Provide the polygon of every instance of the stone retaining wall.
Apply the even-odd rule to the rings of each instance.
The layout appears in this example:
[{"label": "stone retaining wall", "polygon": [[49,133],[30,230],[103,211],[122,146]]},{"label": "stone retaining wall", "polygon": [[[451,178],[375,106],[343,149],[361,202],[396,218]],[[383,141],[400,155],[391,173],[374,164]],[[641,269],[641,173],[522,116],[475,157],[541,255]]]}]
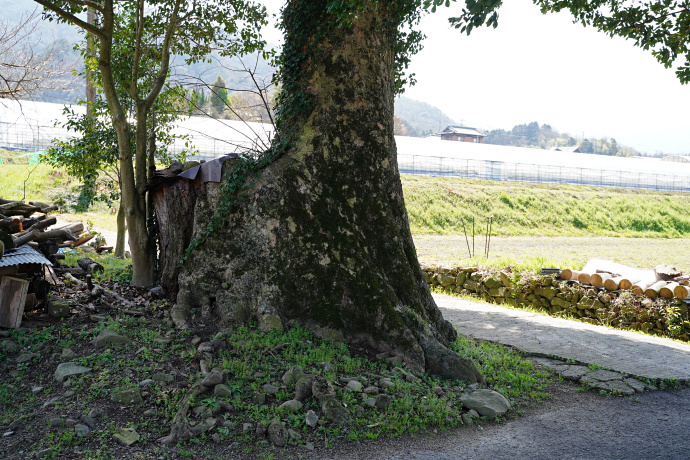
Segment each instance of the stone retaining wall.
[{"label": "stone retaining wall", "polygon": [[464,267],[450,268],[434,266],[421,266],[432,291],[449,294],[466,295],[480,298],[491,303],[508,304],[514,307],[533,307],[547,312],[553,315],[572,317],[591,324],[604,324],[621,329],[638,330],[656,335],[670,337],[688,341],[690,337],[690,317],[687,303],[678,299],[651,299],[634,295],[631,291],[610,291],[580,284],[574,281],[564,281],[554,275],[541,276],[527,273],[517,274],[509,272],[475,267]]}]

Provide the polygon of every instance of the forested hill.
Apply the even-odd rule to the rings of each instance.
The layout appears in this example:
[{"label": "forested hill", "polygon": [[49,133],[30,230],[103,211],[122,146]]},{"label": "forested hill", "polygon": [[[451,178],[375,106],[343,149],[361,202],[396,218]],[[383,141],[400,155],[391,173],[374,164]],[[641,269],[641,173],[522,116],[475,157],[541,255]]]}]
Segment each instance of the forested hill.
[{"label": "forested hill", "polygon": [[619,145],[614,138],[586,139],[577,139],[566,133],[562,133],[545,124],[540,126],[536,121],[528,124],[515,125],[511,130],[498,129],[489,131],[484,141],[487,144],[503,145],[549,149],[560,146],[577,146],[582,153],[589,153],[605,155],[630,157],[640,154],[635,149]]},{"label": "forested hill", "polygon": [[421,137],[441,131],[448,125],[457,123],[449,117],[438,108],[427,103],[400,96],[395,99],[395,115],[402,120],[403,132],[398,131],[398,134],[417,137]]}]

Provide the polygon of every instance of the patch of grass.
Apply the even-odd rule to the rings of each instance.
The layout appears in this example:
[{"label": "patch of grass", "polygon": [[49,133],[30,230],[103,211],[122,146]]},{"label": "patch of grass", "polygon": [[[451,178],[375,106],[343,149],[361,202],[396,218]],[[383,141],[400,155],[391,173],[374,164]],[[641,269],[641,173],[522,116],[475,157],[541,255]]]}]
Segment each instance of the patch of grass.
[{"label": "patch of grass", "polygon": [[[650,269],[659,264],[670,264],[685,272],[690,266],[690,239],[583,237],[491,237],[490,258],[479,257],[469,258],[465,237],[452,235],[441,236],[431,235],[415,235],[414,240],[419,260],[424,263],[451,266],[477,266],[500,269],[512,267],[513,272],[539,273],[540,269],[550,267],[580,269],[592,258],[605,259],[643,269]],[[474,242],[477,255],[483,251],[484,240],[483,236]]]},{"label": "patch of grass", "polygon": [[470,337],[461,336],[452,344],[452,348],[462,355],[471,359],[475,362],[486,379],[488,385],[506,397],[518,408],[523,405],[535,403],[552,396],[546,391],[550,381],[550,373],[543,369],[536,368],[532,362],[525,359],[521,353],[499,344],[483,341],[478,341]]},{"label": "patch of grass", "polygon": [[78,248],[76,248],[70,252],[65,253],[65,264],[69,266],[77,266],[77,261],[84,257],[88,257],[102,265],[105,271],[94,274],[94,283],[102,283],[110,281],[115,281],[121,284],[129,284],[132,276],[132,263],[131,259],[125,259],[117,258],[111,254],[98,255],[94,253]]},{"label": "patch of grass", "polygon": [[475,218],[476,234],[486,234],[486,216],[494,216],[492,234],[499,236],[531,235],[536,236],[616,236],[658,238],[680,238],[690,236],[690,216],[686,211],[690,202],[690,197],[686,194],[599,187],[572,186],[552,184],[548,185],[403,175],[402,180],[405,199],[412,234],[463,235],[463,218],[470,237],[472,217]]}]

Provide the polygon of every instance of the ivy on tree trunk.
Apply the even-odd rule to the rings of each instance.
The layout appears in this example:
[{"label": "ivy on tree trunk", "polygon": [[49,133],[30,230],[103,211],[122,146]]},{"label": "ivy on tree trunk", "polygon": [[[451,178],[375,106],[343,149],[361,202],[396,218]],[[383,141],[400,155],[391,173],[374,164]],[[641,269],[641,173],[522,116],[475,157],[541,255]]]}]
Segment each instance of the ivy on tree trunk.
[{"label": "ivy on tree trunk", "polygon": [[283,98],[278,127],[279,156],[255,175],[240,174],[247,169],[245,160],[227,160],[223,166],[224,181],[244,180],[242,195],[224,196],[222,184],[206,183],[197,198],[194,214],[194,235],[201,236],[218,208],[222,214],[222,224],[191,253],[180,270],[177,304],[172,317],[184,328],[186,315],[192,307],[228,326],[254,317],[264,329],[281,327],[294,319],[324,337],[360,344],[374,350],[400,356],[409,368],[476,382],[484,380],[474,365],[446,347],[457,335],[435,304],[417,260],[404,203],[393,133],[393,106],[396,83],[397,20],[401,2],[371,2],[356,14],[349,15],[343,28],[337,25],[343,16],[328,10],[329,1],[289,1],[284,10]]}]

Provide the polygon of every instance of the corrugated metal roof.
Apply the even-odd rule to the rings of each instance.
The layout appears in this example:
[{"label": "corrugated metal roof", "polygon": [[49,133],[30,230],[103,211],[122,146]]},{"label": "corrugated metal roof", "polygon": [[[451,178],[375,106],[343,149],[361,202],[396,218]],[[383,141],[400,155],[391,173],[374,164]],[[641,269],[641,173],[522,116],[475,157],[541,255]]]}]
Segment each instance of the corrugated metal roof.
[{"label": "corrugated metal roof", "polygon": [[481,136],[485,138],[486,134],[482,133],[476,129],[471,127],[460,126],[452,125],[448,125],[445,129],[436,135],[449,134],[456,134],[476,136]]},{"label": "corrugated metal roof", "polygon": [[23,245],[18,248],[6,250],[2,258],[0,258],[0,267],[7,267],[25,264],[39,264],[52,266],[52,263],[39,252],[28,245]]}]

